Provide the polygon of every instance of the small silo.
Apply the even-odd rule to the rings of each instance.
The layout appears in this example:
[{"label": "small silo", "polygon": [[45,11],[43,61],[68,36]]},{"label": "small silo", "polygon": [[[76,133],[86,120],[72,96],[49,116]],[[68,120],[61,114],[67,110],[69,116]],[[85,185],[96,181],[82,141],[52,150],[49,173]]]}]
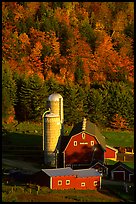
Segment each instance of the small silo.
[{"label": "small silo", "polygon": [[58,140],[60,136],[61,132],[61,128],[60,117],[59,115],[53,113],[49,113],[44,116],[44,147],[44,163],[47,165],[51,166],[55,166],[56,164],[56,153],[55,153],[58,142]]}]

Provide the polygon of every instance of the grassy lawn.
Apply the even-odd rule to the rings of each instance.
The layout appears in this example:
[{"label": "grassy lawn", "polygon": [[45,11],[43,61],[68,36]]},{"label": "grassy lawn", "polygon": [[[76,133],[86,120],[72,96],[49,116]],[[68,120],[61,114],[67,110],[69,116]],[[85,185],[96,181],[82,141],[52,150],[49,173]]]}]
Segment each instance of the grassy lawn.
[{"label": "grassy lawn", "polygon": [[106,144],[108,145],[115,146],[130,147],[134,146],[134,132],[127,132],[123,131],[119,132],[115,131],[110,131],[106,132],[102,132],[103,136],[105,136]]},{"label": "grassy lawn", "polygon": [[[121,162],[125,164],[131,168],[135,169],[134,168],[134,162],[128,162],[130,161],[126,162]],[[109,159],[105,159],[106,163],[109,165],[113,165],[118,161],[114,161]]]},{"label": "grassy lawn", "polygon": [[119,186],[115,185],[117,186],[111,185],[109,185],[108,188],[110,190],[117,195],[122,198],[127,202],[128,201],[132,201],[130,202],[134,201],[134,187],[130,186],[132,187],[128,187],[128,191],[127,193],[124,187],[125,186]]},{"label": "grassy lawn", "polygon": [[12,186],[3,184],[2,189],[2,201],[5,202],[119,202],[122,200],[116,196],[114,196],[111,194],[109,194],[108,190],[106,191],[103,190],[99,192],[100,191],[84,190],[71,190],[73,189],[67,190],[51,190],[46,187],[41,187],[39,191],[38,192],[33,188],[31,188],[31,189],[25,186]]},{"label": "grassy lawn", "polygon": [[[27,145],[34,144],[41,145],[42,141],[42,123],[23,122],[15,126],[14,124],[5,124],[4,127],[10,132],[9,136],[12,137],[13,141],[16,143],[21,143]],[[106,144],[113,146],[121,146],[126,147],[124,146],[130,147],[134,146],[134,132],[122,131],[115,131],[111,130],[113,131],[102,131],[101,133],[105,136]],[[65,125],[64,128],[64,134],[69,134],[72,128],[72,127]],[[18,139],[19,137],[19,141]],[[10,142],[12,142],[11,140]]]}]

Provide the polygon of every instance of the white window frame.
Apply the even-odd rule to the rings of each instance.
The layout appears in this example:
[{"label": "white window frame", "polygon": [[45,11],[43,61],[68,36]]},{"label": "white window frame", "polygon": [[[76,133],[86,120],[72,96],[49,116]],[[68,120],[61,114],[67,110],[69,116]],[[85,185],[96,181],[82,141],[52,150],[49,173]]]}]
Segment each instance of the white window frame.
[{"label": "white window frame", "polygon": [[62,184],[62,180],[58,180],[58,186],[61,186]]},{"label": "white window frame", "polygon": [[85,182],[81,182],[81,186],[84,187],[85,186]]},{"label": "white window frame", "polygon": [[74,141],[74,146],[77,146],[77,141]]},{"label": "white window frame", "polygon": [[66,180],[66,185],[70,185],[70,180]]},{"label": "white window frame", "polygon": [[134,176],[134,174],[129,174],[129,181],[131,181],[131,176]]},{"label": "white window frame", "polygon": [[94,141],[91,141],[91,146],[94,146]]},{"label": "white window frame", "polygon": [[85,139],[85,133],[82,133],[82,139]]},{"label": "white window frame", "polygon": [[97,186],[98,182],[99,181],[94,181],[94,186]]}]

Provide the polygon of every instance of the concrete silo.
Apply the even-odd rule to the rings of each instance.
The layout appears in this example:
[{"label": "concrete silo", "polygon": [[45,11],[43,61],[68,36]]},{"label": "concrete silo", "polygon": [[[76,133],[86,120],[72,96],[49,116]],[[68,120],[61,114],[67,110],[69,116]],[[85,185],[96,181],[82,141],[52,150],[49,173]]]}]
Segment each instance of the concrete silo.
[{"label": "concrete silo", "polygon": [[57,115],[53,113],[48,113],[50,114],[46,114],[44,118],[44,163],[50,166],[55,166],[56,164],[56,150],[58,142],[61,132],[61,126],[60,119],[59,115]]},{"label": "concrete silo", "polygon": [[60,136],[63,134],[63,99],[61,95],[57,93],[53,93],[55,94],[51,94],[48,98],[48,104],[49,110],[44,112],[43,117],[43,141],[44,159],[44,163],[48,165],[53,167],[56,166],[57,160],[57,154],[59,147]]}]

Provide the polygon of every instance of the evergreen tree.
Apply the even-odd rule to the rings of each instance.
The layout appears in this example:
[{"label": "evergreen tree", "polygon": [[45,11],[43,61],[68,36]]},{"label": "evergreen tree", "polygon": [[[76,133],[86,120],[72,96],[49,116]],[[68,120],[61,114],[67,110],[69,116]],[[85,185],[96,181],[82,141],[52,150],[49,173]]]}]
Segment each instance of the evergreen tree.
[{"label": "evergreen tree", "polygon": [[64,87],[64,112],[65,122],[70,125],[74,125],[73,124],[78,122],[81,121],[81,120],[85,115],[83,108],[83,95],[81,95],[81,90],[80,90],[78,85],[73,85],[75,86],[68,84]]},{"label": "evergreen tree", "polygon": [[13,75],[10,69],[10,67],[8,63],[6,62],[2,62],[2,118],[3,118],[7,119],[11,113],[12,114],[14,115],[14,106],[16,102],[16,84],[14,78],[13,80]]},{"label": "evergreen tree", "polygon": [[20,87],[17,88],[21,89],[19,91],[19,96],[18,105],[17,103],[16,109],[18,113],[18,120],[22,120],[20,121],[27,120],[36,120],[40,118],[43,112],[46,108],[46,103],[48,94],[46,86],[44,82],[36,75],[33,75],[28,78],[26,76],[25,79],[21,81]]}]

